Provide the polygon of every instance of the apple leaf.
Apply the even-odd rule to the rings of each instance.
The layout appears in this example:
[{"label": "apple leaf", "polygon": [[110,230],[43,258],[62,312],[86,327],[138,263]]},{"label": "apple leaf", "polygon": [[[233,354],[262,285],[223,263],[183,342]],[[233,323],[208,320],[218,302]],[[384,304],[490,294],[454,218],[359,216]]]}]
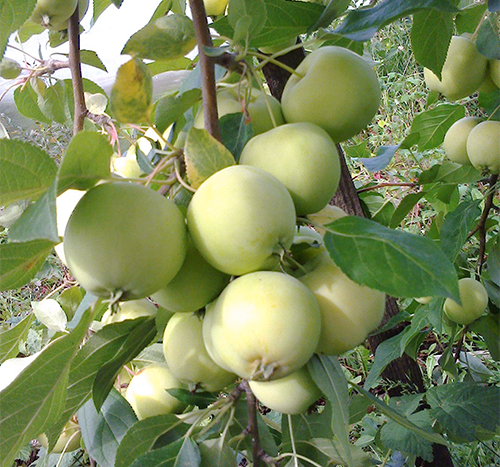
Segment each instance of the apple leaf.
[{"label": "apple leaf", "polygon": [[337,0],[335,1],[330,1],[319,18],[314,24],[309,27],[308,33],[310,34],[319,29],[324,28],[328,28],[336,18],[340,17],[347,9],[351,4],[350,0]]},{"label": "apple leaf", "polygon": [[[106,92],[102,88],[92,81],[84,78],[83,83],[84,92],[103,96],[99,99],[104,100],[106,96]],[[65,87],[66,97],[71,118],[74,118],[74,104],[73,87],[73,83],[71,79],[64,80]],[[89,105],[88,99],[86,97],[86,104]],[[107,99],[107,105],[109,102]]]},{"label": "apple leaf", "polygon": [[472,323],[469,328],[472,331],[477,333],[482,336],[494,361],[500,361],[500,327],[499,316],[498,314],[488,313],[488,314],[480,318]]},{"label": "apple leaf", "polygon": [[114,467],[117,450],[119,445],[129,428],[137,422],[137,418],[133,410],[124,398],[114,388],[109,394],[102,406],[101,410],[97,412],[93,402],[89,400],[78,411],[78,419],[85,447],[89,455],[102,467]]},{"label": "apple leaf", "polygon": [[89,189],[95,185],[99,180],[109,178],[110,176],[110,161],[113,150],[106,137],[96,132],[82,131],[75,135],[72,139],[67,149],[59,168],[58,179],[58,193],[60,194],[70,188],[85,190]]},{"label": "apple leaf", "polygon": [[432,10],[424,10],[414,14],[411,32],[411,44],[413,52],[418,63],[434,72],[439,79],[441,79],[441,72],[446,58],[449,45],[454,31],[453,16],[448,12]]},{"label": "apple leaf", "polygon": [[411,193],[405,196],[398,205],[390,220],[389,227],[394,229],[397,228],[406,216],[420,200],[425,197],[426,191],[421,191],[417,193]]},{"label": "apple leaf", "polygon": [[[312,438],[310,442],[318,451],[326,455],[330,461],[334,462],[328,465],[345,465],[345,447],[335,438],[326,439],[324,438]],[[353,465],[357,467],[369,467],[373,466],[369,456],[363,450],[356,446],[349,444],[348,446],[350,454],[353,461]]]},{"label": "apple leaf", "polygon": [[199,392],[193,393],[187,389],[179,388],[171,388],[166,390],[169,394],[185,404],[186,405],[191,405],[196,406],[200,408],[205,408],[214,403],[217,398],[217,395],[209,392]]},{"label": "apple leaf", "polygon": [[482,92],[479,93],[478,101],[479,105],[483,108],[487,115],[491,116],[491,119],[500,120],[500,89],[498,90],[494,90],[490,92],[486,93]]},{"label": "apple leaf", "polygon": [[[177,462],[184,444],[184,439],[181,438],[161,448],[150,451],[138,457],[129,467],[141,467],[145,466],[152,467],[174,467],[178,465],[184,465]],[[195,467],[199,466],[200,460],[196,463],[185,465],[192,465]]]},{"label": "apple leaf", "polygon": [[38,103],[38,96],[29,81],[23,86],[17,87],[14,91],[14,101],[19,112],[26,117],[41,122],[50,124],[51,120],[43,114]]},{"label": "apple leaf", "polygon": [[254,134],[251,122],[247,123],[243,113],[236,113],[234,114],[226,114],[220,118],[220,129],[222,142],[226,148],[228,148],[234,157],[236,161],[238,161],[244,146]]},{"label": "apple leaf", "polygon": [[264,0],[232,0],[229,5],[227,18],[229,23],[234,30],[233,40],[238,42],[241,40],[245,42],[248,42],[250,38],[255,37],[263,29],[266,19],[266,4]]},{"label": "apple leaf", "polygon": [[359,158],[358,160],[371,172],[377,172],[383,170],[391,161],[397,151],[400,147],[400,145],[395,145],[393,146],[382,146],[377,149],[377,153],[376,157],[370,158]]},{"label": "apple leaf", "polygon": [[431,185],[426,188],[432,188],[436,183],[448,184],[471,183],[477,182],[481,177],[481,173],[471,165],[463,165],[446,160],[445,160],[440,164],[436,164],[426,171],[421,173],[418,180],[419,184],[428,185]]},{"label": "apple leaf", "polygon": [[10,358],[15,358],[19,352],[19,346],[20,342],[26,339],[31,326],[35,320],[35,316],[33,314],[29,314],[13,327],[12,328],[0,331],[0,363],[1,363]]},{"label": "apple leaf", "polygon": [[189,53],[196,45],[196,38],[192,20],[185,15],[171,14],[154,20],[137,32],[131,36],[125,45],[121,53],[130,55],[137,58],[153,60],[172,60],[180,58]]},{"label": "apple leaf", "polygon": [[487,58],[493,60],[500,60],[500,45],[499,28],[497,24],[497,15],[489,14],[485,19],[478,32],[476,43],[478,51]]},{"label": "apple leaf", "polygon": [[31,14],[36,4],[36,0],[26,0],[22,1],[16,0],[0,0],[0,61],[3,57],[6,45],[11,34],[21,27]]},{"label": "apple leaf", "polygon": [[192,89],[181,94],[171,95],[164,97],[157,102],[155,110],[155,124],[158,130],[162,133],[171,125],[182,117],[186,111],[190,109],[201,97],[201,89]]},{"label": "apple leaf", "polygon": [[226,147],[225,147],[205,130],[193,128],[189,130],[186,140],[184,151],[187,175],[191,185],[196,189],[208,178],[216,172],[224,168],[235,164],[235,160],[233,156]]},{"label": "apple leaf", "polygon": [[41,111],[50,121],[54,121],[62,124],[66,123],[69,117],[69,107],[66,98],[66,94],[64,82],[57,80],[55,84],[48,86],[38,93],[38,105]]},{"label": "apple leaf", "polygon": [[[459,302],[458,280],[455,268],[439,247],[430,239],[405,232],[390,229],[367,219],[354,216],[346,216],[326,225],[325,245],[333,260],[348,277],[355,282],[397,297],[439,296],[452,298]],[[346,255],[347,250],[350,254]]]},{"label": "apple leaf", "polygon": [[208,439],[197,445],[200,451],[202,461],[202,465],[207,466],[230,467],[234,467],[235,463],[236,454],[230,447],[224,437],[220,437],[216,439]]},{"label": "apple leaf", "polygon": [[183,437],[189,426],[173,414],[165,414],[146,418],[137,422],[127,431],[118,448],[115,463],[115,467],[129,467],[135,459],[151,450],[156,445],[161,442],[161,445],[168,445]]},{"label": "apple leaf", "polygon": [[429,412],[441,425],[445,430],[470,441],[474,440],[477,426],[493,431],[500,426],[500,411],[498,403],[500,399],[500,387],[484,385],[466,382],[458,382],[432,387],[426,393],[426,399],[431,408]]},{"label": "apple leaf", "polygon": [[475,31],[488,6],[485,4],[477,3],[479,4],[468,5],[467,8],[462,9],[455,19],[455,24],[457,29],[457,33],[460,35],[464,33],[468,33],[473,34]]},{"label": "apple leaf", "polygon": [[18,140],[4,138],[0,140],[0,206],[5,206],[17,201],[23,200],[29,198],[36,198],[43,194],[50,186],[54,179],[57,172],[57,168],[52,158],[46,153],[40,149],[28,143]]},{"label": "apple leaf", "polygon": [[36,240],[24,243],[14,243],[0,244],[0,291],[8,290],[18,288],[26,284],[41,268],[46,258],[53,248],[55,243],[45,240]]},{"label": "apple leaf", "polygon": [[55,299],[47,298],[38,302],[34,301],[31,302],[32,309],[38,321],[39,321],[50,330],[58,332],[64,332],[67,322],[67,317],[59,303]]}]

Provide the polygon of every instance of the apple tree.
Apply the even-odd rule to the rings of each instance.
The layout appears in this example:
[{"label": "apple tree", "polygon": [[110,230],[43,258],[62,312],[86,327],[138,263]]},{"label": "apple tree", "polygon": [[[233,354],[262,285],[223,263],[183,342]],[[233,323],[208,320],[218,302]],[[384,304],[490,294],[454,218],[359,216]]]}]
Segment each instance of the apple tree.
[{"label": "apple tree", "polygon": [[[499,459],[500,261],[498,175],[500,171],[500,3],[496,0],[303,0],[156,0],[154,15],[128,39],[122,51],[123,59],[110,93],[82,75],[82,65],[105,69],[98,52],[80,49],[81,19],[90,14],[93,25],[102,13],[120,8],[124,0],[0,0],[0,77],[9,80],[19,114],[41,124],[59,123],[73,133],[60,158],[2,131],[0,142],[0,219],[5,227],[0,238],[0,291],[29,287],[50,259],[71,277],[20,315],[2,319],[0,334],[0,466],[25,465],[158,466],[453,466],[461,452],[487,452],[491,465]],[[402,23],[410,33],[403,47],[419,65],[417,81],[425,84],[425,95],[401,135],[384,145],[375,136],[391,130],[380,110],[388,103],[398,106],[386,84],[389,74],[373,52],[383,32]],[[48,43],[68,51],[59,57],[14,59],[26,40],[48,30]],[[183,81],[175,90],[154,99],[154,75],[183,70]],[[35,328],[41,337],[40,351],[30,352],[24,344]],[[430,213],[427,222],[413,228],[412,219],[424,206]],[[62,69],[70,69],[71,79],[59,77]],[[398,79],[410,80],[403,70]]]}]

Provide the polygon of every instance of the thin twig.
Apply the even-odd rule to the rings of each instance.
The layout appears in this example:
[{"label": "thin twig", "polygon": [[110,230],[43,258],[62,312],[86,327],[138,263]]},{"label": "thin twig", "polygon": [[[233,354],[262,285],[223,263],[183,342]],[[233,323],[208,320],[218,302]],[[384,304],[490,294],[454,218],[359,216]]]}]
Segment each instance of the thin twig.
[{"label": "thin twig", "polygon": [[408,187],[413,188],[419,185],[409,182],[404,182],[400,183],[394,182],[395,183],[387,182],[386,183],[382,183],[377,185],[363,188],[362,188],[356,191],[359,193],[361,193],[369,191],[378,189],[384,187]]},{"label": "thin twig", "polygon": [[252,445],[253,467],[262,467],[261,459],[264,453],[261,446],[257,422],[257,400],[250,387],[248,381],[243,380],[241,384],[244,389],[246,394],[248,414],[248,423],[246,431],[251,437]]}]

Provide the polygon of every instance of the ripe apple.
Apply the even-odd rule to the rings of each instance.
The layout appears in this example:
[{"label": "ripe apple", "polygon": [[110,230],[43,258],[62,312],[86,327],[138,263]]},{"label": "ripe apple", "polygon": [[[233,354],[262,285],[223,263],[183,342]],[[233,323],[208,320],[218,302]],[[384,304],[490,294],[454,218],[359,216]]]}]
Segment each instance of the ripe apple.
[{"label": "ripe apple", "polygon": [[463,278],[458,281],[460,297],[462,306],[450,298],[446,298],[444,305],[444,312],[449,319],[456,323],[464,325],[469,325],[483,314],[486,309],[488,302],[488,295],[486,290],[480,282],[472,278]]},{"label": "ripe apple", "polygon": [[[65,425],[62,432],[57,441],[55,447],[49,452],[56,454],[60,454],[64,451],[65,452],[71,452],[76,450],[80,448],[81,433],[80,428],[78,423],[72,419]],[[49,444],[47,436],[44,434],[40,434],[37,439],[44,448],[48,450],[48,446]]]},{"label": "ripe apple", "polygon": [[240,165],[235,165],[220,170],[203,182],[194,195],[188,207],[187,216],[188,229],[196,247],[210,264],[221,271],[233,275],[240,275],[263,269],[271,269],[278,264],[281,253],[290,247],[294,238],[296,216],[293,201],[287,189],[273,176],[259,168]]},{"label": "ripe apple", "polygon": [[167,309],[174,312],[192,312],[201,309],[208,303],[216,298],[222,291],[229,281],[230,276],[220,271],[212,266],[207,262],[196,248],[190,237],[188,235],[188,243],[185,261],[176,276],[167,284],[151,296],[158,304]]},{"label": "ripe apple", "polygon": [[326,132],[320,127],[311,123],[303,122],[282,125],[252,138],[247,142],[240,156],[240,164],[258,167],[273,175],[289,190],[295,205],[297,215],[303,215],[319,211],[327,204],[337,190],[340,178],[340,165],[338,152],[335,144]]},{"label": "ripe apple", "polygon": [[318,125],[327,131],[335,142],[341,142],[355,135],[366,127],[378,110],[381,92],[377,77],[371,66],[362,58],[350,50],[335,46],[325,46],[314,51],[303,60],[296,70],[298,75],[292,75],[287,82],[282,97],[282,108],[285,119],[288,123],[299,122],[310,122]]},{"label": "ripe apple", "polygon": [[[217,109],[219,118],[227,114],[238,113],[242,113],[246,100],[247,96],[245,92],[249,94],[246,108],[250,117],[254,134],[259,134],[274,128],[267,104],[269,105],[276,124],[278,126],[284,123],[281,105],[277,99],[270,95],[262,93],[259,89],[252,88],[248,91],[244,87],[239,94],[237,88],[227,88],[217,93]],[[203,109],[200,109],[194,121],[193,126],[200,129],[204,128],[204,122]]]},{"label": "ripe apple", "polygon": [[0,77],[6,79],[14,79],[19,76],[21,72],[21,68],[20,64],[16,61],[7,57],[3,57],[0,62]]},{"label": "ripe apple", "polygon": [[272,271],[258,271],[237,278],[228,285],[213,305],[206,310],[203,326],[203,336],[208,353],[217,364],[245,379],[265,380],[281,378],[304,365],[311,357],[316,348],[321,330],[321,318],[318,305],[313,295],[300,281],[289,275]]},{"label": "ripe apple", "polygon": [[218,16],[224,13],[227,6],[229,2],[229,0],[203,0],[205,8],[206,15],[209,16]]},{"label": "ripe apple", "polygon": [[424,78],[429,89],[442,93],[447,99],[452,101],[464,98],[477,91],[486,76],[487,64],[487,59],[478,51],[475,43],[466,35],[460,36],[453,36],[451,40],[441,74],[442,74],[441,81],[430,69],[424,68]]},{"label": "ripe apple", "polygon": [[316,401],[323,395],[312,379],[305,365],[299,369],[282,378],[270,381],[250,381],[249,384],[251,389],[258,400],[264,405],[270,409],[285,414],[299,414],[304,412]]},{"label": "ripe apple", "polygon": [[154,304],[145,298],[144,299],[134,300],[119,303],[119,307],[117,313],[112,313],[111,310],[107,310],[102,317],[101,321],[103,325],[114,323],[146,316],[156,316],[157,310]]},{"label": "ripe apple", "polygon": [[452,161],[462,164],[471,165],[471,162],[467,154],[467,140],[471,131],[477,124],[481,122],[481,118],[475,117],[465,117],[455,122],[448,130],[444,137],[443,146],[446,156]]},{"label": "ripe apple", "polygon": [[172,374],[167,365],[163,363],[154,363],[148,365],[137,372],[130,382],[125,395],[125,399],[130,403],[139,420],[156,415],[181,412],[185,407],[185,405],[167,392],[167,389],[184,388],[183,384],[176,378]]},{"label": "ripe apple", "polygon": [[355,283],[346,276],[333,262],[328,253],[324,252],[305,265],[310,271],[299,279],[313,292],[321,312],[321,334],[316,352],[328,355],[339,355],[362,343],[371,331],[377,328],[383,318],[385,307],[385,297],[383,293]]},{"label": "ripe apple", "polygon": [[89,292],[102,297],[120,296],[120,300],[132,300],[146,297],[157,291],[176,275],[183,263],[186,252],[186,229],[183,216],[175,204],[151,189],[127,182],[121,183],[104,183],[89,190],[82,198],[71,215],[64,234],[64,250],[69,267],[76,280]]},{"label": "ripe apple", "polygon": [[499,87],[500,89],[500,60],[496,59],[498,60],[489,60],[488,65],[489,71],[489,75],[492,80],[498,89]]},{"label": "ripe apple", "polygon": [[479,170],[485,170],[492,174],[496,174],[500,173],[500,121],[495,121],[491,120],[480,123],[473,128],[470,132],[467,141],[467,153],[473,166]]},{"label": "ripe apple", "polygon": [[203,320],[195,314],[177,313],[172,316],[168,323],[163,336],[163,350],[167,364],[173,375],[181,381],[191,387],[199,387],[210,392],[217,392],[235,381],[236,375],[222,368],[214,362],[207,352],[203,339]]},{"label": "ripe apple", "polygon": [[310,221],[314,223],[315,228],[323,237],[327,231],[319,226],[324,226],[340,218],[348,215],[345,211],[338,207],[334,205],[328,204],[322,209],[316,213],[308,214],[307,217]]},{"label": "ripe apple", "polygon": [[30,16],[30,20],[37,24],[41,24],[44,27],[50,27],[54,24],[60,24],[69,19],[74,12],[76,8],[78,0],[37,0],[35,8]]}]

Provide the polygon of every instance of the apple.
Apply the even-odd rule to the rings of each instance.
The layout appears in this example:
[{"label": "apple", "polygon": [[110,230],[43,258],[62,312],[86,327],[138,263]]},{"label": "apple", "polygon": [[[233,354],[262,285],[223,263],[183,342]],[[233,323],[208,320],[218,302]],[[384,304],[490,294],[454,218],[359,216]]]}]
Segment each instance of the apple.
[{"label": "apple", "polygon": [[461,305],[450,298],[446,298],[444,305],[444,312],[449,319],[454,322],[463,325],[468,325],[479,318],[484,312],[488,304],[488,295],[486,290],[480,282],[472,278],[463,278],[458,281]]},{"label": "apple", "polygon": [[314,51],[306,57],[296,69],[297,74],[291,75],[285,86],[282,98],[283,115],[288,123],[301,122],[309,122],[314,123],[325,129],[336,143],[344,141],[358,133],[366,127],[375,115],[379,107],[381,91],[377,77],[371,66],[361,57],[350,50],[335,46],[325,46]]},{"label": "apple", "polygon": [[441,81],[430,69],[424,68],[424,78],[427,85],[431,90],[439,92],[444,95],[447,99],[453,101],[461,99],[468,96],[478,90],[486,75],[487,67],[487,59],[478,51],[475,43],[466,35],[460,36],[453,36],[451,40],[441,74]]},{"label": "apple", "polygon": [[229,0],[203,0],[203,2],[205,7],[205,11],[207,16],[218,16],[224,14],[224,13],[229,2]]},{"label": "apple", "polygon": [[489,75],[494,84],[495,84],[497,88],[500,88],[500,59],[496,59],[498,60],[488,60]]},{"label": "apple", "polygon": [[[54,20],[49,24],[49,28],[54,30],[61,31],[68,29],[69,25],[69,16],[67,20],[62,21],[58,21]],[[78,0],[78,7],[79,11],[78,13],[79,17],[79,21],[81,21],[85,15],[88,9],[89,5],[89,0]]]},{"label": "apple", "polygon": [[208,303],[216,298],[222,291],[229,281],[230,277],[212,266],[206,261],[196,248],[189,235],[186,257],[181,268],[175,277],[167,284],[151,296],[158,304],[167,309],[174,312],[192,312],[201,309]]},{"label": "apple", "polygon": [[[248,90],[244,88],[238,93],[238,88],[233,87],[223,89],[217,93],[217,109],[219,118],[227,114],[238,113],[242,113],[245,106],[250,117],[254,134],[259,134],[274,128],[274,125],[269,112],[268,103],[277,126],[283,124],[284,120],[280,103],[276,98],[255,88]],[[193,124],[195,128],[204,129],[204,122],[203,109],[201,108],[197,114]],[[245,101],[248,97],[248,102]]]},{"label": "apple", "polygon": [[318,302],[321,314],[321,334],[316,352],[328,355],[339,355],[364,342],[369,333],[378,327],[383,317],[385,308],[385,296],[382,292],[357,284],[347,277],[333,262],[328,253],[324,252],[305,265],[310,271],[298,279],[310,289]]},{"label": "apple", "polygon": [[19,76],[21,72],[21,68],[20,64],[16,61],[7,57],[3,57],[0,62],[0,77],[6,79],[14,79]]},{"label": "apple", "polygon": [[157,310],[154,304],[145,298],[144,299],[134,300],[119,303],[118,311],[116,313],[112,313],[110,309],[105,312],[100,321],[105,325],[141,317],[156,316]]},{"label": "apple", "polygon": [[282,378],[270,381],[250,381],[249,384],[252,391],[258,400],[265,406],[272,410],[285,414],[293,415],[303,413],[315,402],[323,395],[312,379],[305,365],[299,369]]},{"label": "apple", "polygon": [[308,226],[299,226],[296,231],[292,245],[291,250],[293,254],[293,258],[301,264],[305,264],[325,250],[323,238],[319,232]]},{"label": "apple", "polygon": [[258,167],[275,176],[289,191],[293,199],[297,215],[303,215],[319,211],[327,204],[337,190],[340,178],[340,164],[338,152],[335,144],[326,132],[320,127],[311,123],[303,122],[282,125],[254,137],[249,140],[243,149],[239,160],[240,164]]},{"label": "apple", "polygon": [[125,156],[112,155],[111,160],[111,171],[114,173],[126,178],[139,178],[144,173],[137,162],[137,158],[135,152],[128,150]]},{"label": "apple", "polygon": [[95,186],[86,193],[79,202],[70,217],[64,235],[64,252],[71,272],[84,289],[98,296],[119,298],[124,301],[147,297],[158,290],[175,277],[185,259],[186,249],[186,229],[183,215],[174,203],[149,188],[126,182],[120,183],[106,183]]},{"label": "apple", "polygon": [[154,363],[148,365],[137,372],[131,380],[125,394],[125,399],[129,402],[138,418],[140,420],[157,415],[181,412],[185,407],[185,405],[167,392],[167,389],[184,388],[183,384],[176,378],[172,374],[167,365],[163,363]]},{"label": "apple", "polygon": [[235,165],[220,170],[203,182],[194,195],[188,207],[187,222],[189,232],[197,249],[210,264],[221,271],[231,275],[240,275],[263,269],[271,269],[278,264],[281,254],[291,246],[294,237],[296,216],[293,201],[287,189],[273,176],[259,168],[240,165]]},{"label": "apple", "polygon": [[327,225],[336,220],[342,217],[348,216],[348,214],[343,210],[341,208],[334,205],[328,204],[322,209],[316,213],[308,214],[307,217],[314,225],[315,228],[323,237],[327,231],[321,227]]},{"label": "apple", "polygon": [[203,339],[203,321],[197,314],[177,313],[172,316],[167,325],[163,337],[163,349],[166,362],[173,375],[191,388],[199,387],[210,392],[217,392],[235,381],[236,375],[222,368],[214,362],[207,352]]},{"label": "apple", "polygon": [[60,24],[68,20],[76,10],[78,0],[37,0],[35,8],[30,16],[30,20],[37,24],[40,24],[44,27],[50,27],[55,24]]},{"label": "apple", "polygon": [[[54,447],[50,452],[56,454],[60,454],[64,452],[71,452],[80,448],[81,434],[79,424],[73,419],[66,423],[61,434],[58,439]],[[44,434],[40,434],[37,439],[47,451],[49,447],[49,442],[47,436]]]},{"label": "apple", "polygon": [[317,346],[321,330],[321,318],[318,305],[312,293],[300,281],[289,275],[273,271],[260,271],[244,275],[232,281],[225,289],[213,305],[207,308],[203,325],[203,337],[209,355],[220,366],[246,379],[264,380],[281,378],[302,367],[311,357]]},{"label": "apple", "polygon": [[466,117],[456,121],[450,128],[449,128],[444,137],[443,146],[447,158],[454,162],[467,165],[472,165],[467,154],[467,140],[470,133],[473,128],[482,121],[481,118],[475,117]]},{"label": "apple", "polygon": [[485,121],[476,125],[470,132],[468,137],[466,146],[469,159],[473,166],[479,170],[485,170],[492,174],[496,174],[500,173],[500,121],[492,121]]},{"label": "apple", "polygon": [[433,297],[431,296],[426,296],[424,297],[420,297],[414,298],[418,303],[423,304],[425,305],[430,303]]}]

